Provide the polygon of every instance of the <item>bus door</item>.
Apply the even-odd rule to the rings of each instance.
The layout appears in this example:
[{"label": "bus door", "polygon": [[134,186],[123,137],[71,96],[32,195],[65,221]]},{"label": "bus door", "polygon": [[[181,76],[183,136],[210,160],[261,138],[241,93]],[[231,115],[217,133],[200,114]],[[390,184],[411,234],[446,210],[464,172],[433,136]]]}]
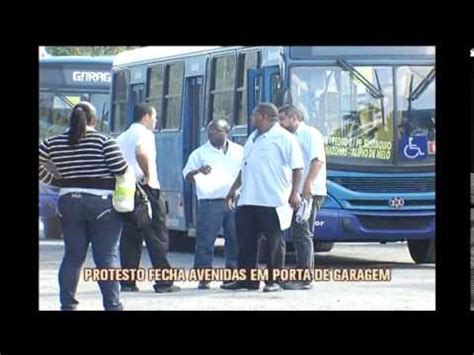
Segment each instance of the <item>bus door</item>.
[{"label": "bus door", "polygon": [[[183,126],[183,169],[192,151],[200,145],[199,138],[200,130],[202,119],[203,83],[204,81],[203,76],[195,76],[186,79],[185,90],[185,110]],[[195,189],[194,185],[184,181],[184,190],[185,216],[187,227],[196,226],[197,216],[196,218],[197,202],[194,189]]]},{"label": "bus door", "polygon": [[252,110],[261,102],[273,102],[278,108],[281,104],[281,95],[280,82],[281,84],[280,70],[278,66],[272,66],[268,67],[265,67],[261,69],[249,69],[247,73],[247,83],[248,81],[247,94],[248,130],[248,135],[253,130],[251,120]]}]

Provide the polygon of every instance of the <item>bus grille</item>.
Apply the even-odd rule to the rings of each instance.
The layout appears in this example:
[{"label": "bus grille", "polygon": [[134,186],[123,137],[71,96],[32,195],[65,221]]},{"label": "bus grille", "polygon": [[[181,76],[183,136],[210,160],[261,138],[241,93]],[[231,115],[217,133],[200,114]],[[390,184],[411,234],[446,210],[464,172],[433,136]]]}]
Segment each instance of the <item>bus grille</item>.
[{"label": "bus grille", "polygon": [[391,217],[369,216],[359,216],[360,222],[364,229],[375,230],[377,229],[381,230],[386,229],[403,230],[426,229],[430,224],[434,217],[428,216],[410,217],[410,218],[399,216],[401,217]]}]

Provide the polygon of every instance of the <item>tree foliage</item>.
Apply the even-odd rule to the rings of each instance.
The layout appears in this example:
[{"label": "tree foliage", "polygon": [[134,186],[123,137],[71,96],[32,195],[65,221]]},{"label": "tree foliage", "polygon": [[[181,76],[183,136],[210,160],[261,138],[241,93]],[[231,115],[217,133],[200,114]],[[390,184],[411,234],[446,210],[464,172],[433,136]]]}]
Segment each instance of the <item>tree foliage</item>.
[{"label": "tree foliage", "polygon": [[47,46],[46,50],[50,55],[57,56],[61,56],[86,55],[93,56],[114,55],[127,50],[138,48],[137,46],[65,46],[61,47],[57,46]]}]

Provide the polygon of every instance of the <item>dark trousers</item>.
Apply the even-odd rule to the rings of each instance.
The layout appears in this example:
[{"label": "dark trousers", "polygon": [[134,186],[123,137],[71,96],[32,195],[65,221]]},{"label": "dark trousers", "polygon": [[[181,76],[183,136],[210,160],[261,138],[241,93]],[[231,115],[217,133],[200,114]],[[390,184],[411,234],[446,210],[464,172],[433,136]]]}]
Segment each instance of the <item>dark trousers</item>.
[{"label": "dark trousers", "polygon": [[325,198],[326,197],[316,195],[312,197],[312,206],[309,219],[302,223],[296,223],[296,212],[293,214],[291,226],[291,240],[293,241],[296,253],[297,264],[297,268],[306,268],[311,270],[314,269],[314,245],[313,241],[314,235],[313,236],[314,219],[316,215],[323,203]]},{"label": "dark trousers", "polygon": [[[137,225],[130,220],[125,220],[120,242],[120,256],[122,268],[133,269],[139,268],[143,241],[144,239],[148,251],[153,268],[171,268],[167,259],[167,255],[169,248],[169,237],[166,225],[166,209],[164,201],[160,194],[159,190],[153,189],[146,185],[142,185],[143,188],[147,195],[151,205],[152,211],[152,224],[144,228],[138,228]],[[131,286],[135,285],[135,281],[122,281],[121,284],[125,286]],[[165,282],[157,281],[155,285],[164,286],[169,286],[173,282]]]},{"label": "dark trousers", "polygon": [[[113,209],[111,196],[105,197],[82,193],[70,193],[60,197],[58,203],[58,213],[64,234],[64,243],[65,253],[59,271],[60,301],[62,310],[74,310],[78,303],[75,296],[82,266],[86,258],[89,245],[92,244],[92,255],[97,268],[119,268],[118,245],[122,223],[120,217]],[[103,305],[106,310],[122,310],[122,305],[119,300],[119,283],[115,281],[98,281],[103,299]]]},{"label": "dark trousers", "polygon": [[276,281],[272,278],[273,268],[283,268],[286,249],[283,232],[281,231],[278,217],[275,208],[259,206],[239,206],[236,211],[236,224],[238,247],[238,267],[247,270],[247,276],[249,276],[250,269],[257,268],[258,242],[260,235],[264,236],[268,250],[268,261],[267,266],[270,278],[269,283]]}]

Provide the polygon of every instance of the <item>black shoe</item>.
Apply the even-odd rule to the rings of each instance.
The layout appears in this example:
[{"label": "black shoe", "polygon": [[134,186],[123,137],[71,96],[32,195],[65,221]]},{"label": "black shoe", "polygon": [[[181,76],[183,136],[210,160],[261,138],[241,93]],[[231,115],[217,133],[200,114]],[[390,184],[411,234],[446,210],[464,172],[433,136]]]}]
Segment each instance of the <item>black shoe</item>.
[{"label": "black shoe", "polygon": [[312,287],[311,283],[295,282],[282,282],[278,285],[284,290],[304,290],[311,289]]},{"label": "black shoe", "polygon": [[299,289],[297,284],[294,282],[280,282],[279,285],[283,290],[295,290]]},{"label": "black shoe", "polygon": [[64,306],[66,307],[61,307],[61,311],[75,311],[77,310],[77,306]]},{"label": "black shoe", "polygon": [[301,285],[301,289],[304,290],[309,290],[313,288],[313,284],[310,282],[302,282]]},{"label": "black shoe", "polygon": [[220,286],[220,288],[226,289],[222,287],[222,286],[230,284],[235,282],[236,281],[227,280],[225,281],[223,281]]},{"label": "black shoe", "polygon": [[123,311],[123,305],[120,305],[120,306],[109,308],[105,308],[105,311]]},{"label": "black shoe", "polygon": [[139,290],[139,288],[135,285],[121,285],[121,292],[138,292]]},{"label": "black shoe", "polygon": [[282,288],[276,283],[269,283],[268,285],[267,283],[263,289],[263,292],[277,292],[282,290]]},{"label": "black shoe", "polygon": [[177,286],[174,285],[162,286],[155,285],[153,286],[156,293],[166,293],[177,292],[181,290],[181,288]]},{"label": "black shoe", "polygon": [[205,290],[210,289],[210,282],[206,281],[200,281],[198,285],[198,289]]},{"label": "black shoe", "polygon": [[254,290],[258,290],[260,286],[259,283],[252,283],[240,281],[235,281],[237,282],[225,283],[221,284],[219,288],[226,290],[237,290],[241,289]]}]

